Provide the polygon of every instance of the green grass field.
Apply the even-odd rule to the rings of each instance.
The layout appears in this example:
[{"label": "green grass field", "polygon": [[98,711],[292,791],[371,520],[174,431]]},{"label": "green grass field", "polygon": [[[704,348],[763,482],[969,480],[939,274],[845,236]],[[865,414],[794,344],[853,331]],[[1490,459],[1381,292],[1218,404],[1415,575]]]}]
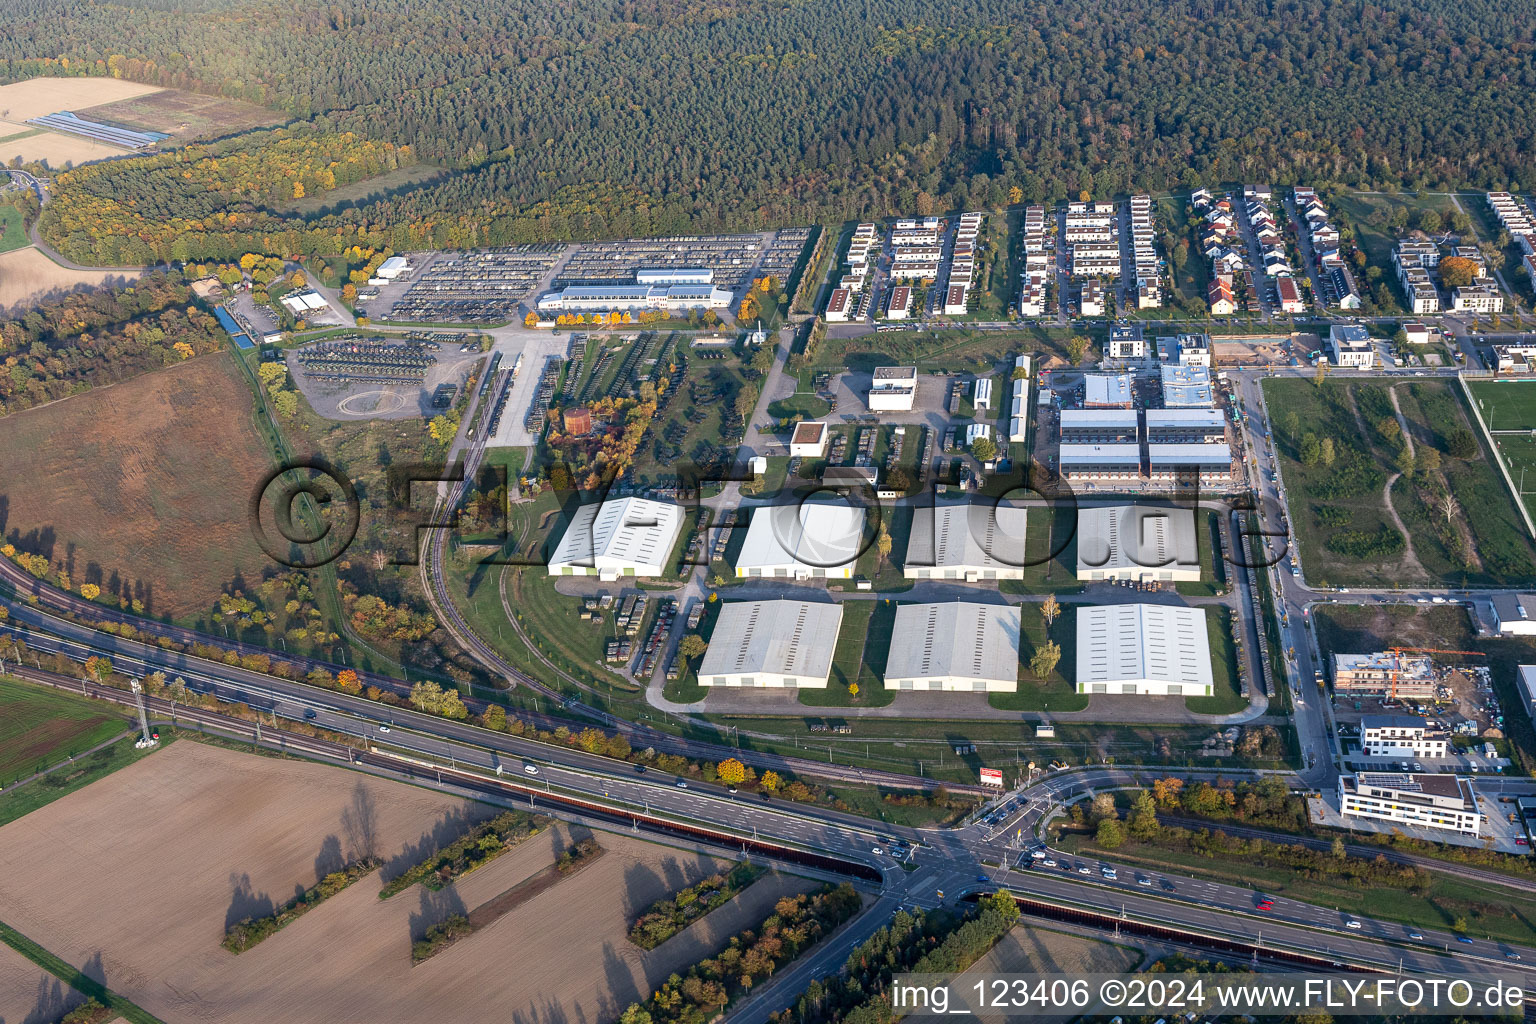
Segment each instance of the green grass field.
[{"label": "green grass field", "polygon": [[127,716],[109,704],[10,679],[0,679],[0,782],[7,783],[53,765],[125,731],[130,724]]},{"label": "green grass field", "polygon": [[1536,430],[1536,380],[1488,380],[1484,381],[1468,381],[1468,387],[1479,407],[1479,412],[1491,432],[1505,431]]},{"label": "green grass field", "polygon": [[1495,445],[1517,488],[1521,489],[1521,497],[1529,511],[1536,515],[1536,437],[1529,435],[1498,434],[1494,436]]},{"label": "green grass field", "polygon": [[[1331,380],[1320,386],[1307,379],[1269,379],[1263,385],[1274,423],[1276,445],[1282,459],[1293,528],[1310,581],[1322,585],[1400,585],[1421,582],[1452,586],[1513,584],[1536,576],[1536,551],[1495,468],[1484,455],[1464,461],[1446,456],[1450,434],[1459,429],[1478,432],[1454,385],[1444,381],[1416,381],[1395,386],[1396,397],[1416,443],[1443,453],[1438,477],[1456,498],[1460,512],[1448,526],[1430,505],[1436,491],[1402,477],[1392,489],[1391,501],[1411,536],[1414,558],[1408,558],[1405,538],[1391,519],[1382,491],[1395,471],[1396,447],[1382,434],[1380,424],[1395,418],[1389,390],[1383,384]],[[1333,465],[1304,465],[1298,452],[1307,432],[1333,440],[1338,454]],[[1362,537],[1397,537],[1396,546],[1371,555],[1351,554],[1348,540]],[[1457,552],[1463,536],[1470,540],[1471,558]]]},{"label": "green grass field", "polygon": [[0,253],[7,252],[22,248],[30,243],[24,224],[23,216],[17,207],[9,205],[0,205]]},{"label": "green grass field", "polygon": [[136,748],[131,738],[126,737],[100,750],[76,759],[73,765],[55,770],[42,778],[0,793],[0,827],[92,783],[163,748],[173,737],[162,736],[161,746],[143,750]]}]

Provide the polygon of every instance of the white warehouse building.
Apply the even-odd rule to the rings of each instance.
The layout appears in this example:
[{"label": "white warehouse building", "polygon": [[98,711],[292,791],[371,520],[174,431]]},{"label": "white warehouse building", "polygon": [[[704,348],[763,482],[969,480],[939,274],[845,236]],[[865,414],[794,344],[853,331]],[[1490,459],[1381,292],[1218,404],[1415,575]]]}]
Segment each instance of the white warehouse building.
[{"label": "white warehouse building", "polygon": [[662,575],[682,530],[683,510],[679,505],[635,497],[628,497],[579,506],[548,563],[548,575],[598,576],[606,580],[615,580],[622,576],[654,577]]},{"label": "white warehouse building", "polygon": [[1143,604],[1115,605],[1079,607],[1077,618],[1077,692],[1091,694],[1133,694],[1179,696],[1211,696],[1214,689],[1205,609],[1178,606]]},{"label": "white warehouse building", "polygon": [[1196,582],[1202,579],[1193,509],[1128,504],[1119,506],[1080,508],[1078,512],[1076,571],[1077,579],[1084,582],[1110,580]]},{"label": "white warehouse building", "polygon": [[1018,683],[1021,621],[1021,610],[1013,605],[951,602],[899,605],[895,617],[885,671],[885,688],[893,690],[968,692],[1015,692]]},{"label": "white warehouse building", "polygon": [[806,502],[798,504],[759,506],[752,511],[746,536],[734,570],[738,578],[771,577],[801,579],[822,578],[847,579],[852,577],[855,563],[864,546],[865,509],[842,503],[826,502]]},{"label": "white warehouse building", "polygon": [[826,689],[843,611],[840,604],[782,600],[729,602],[723,605],[698,672],[699,685],[707,687],[800,688]]},{"label": "white warehouse building", "polygon": [[731,293],[707,284],[646,285],[644,284],[610,286],[571,286],[539,296],[537,307],[540,312],[595,312],[645,310],[685,311],[701,308],[727,308],[731,302]]},{"label": "white warehouse building", "polygon": [[983,580],[1022,579],[1024,574],[1027,509],[1017,506],[976,502],[914,509],[903,571],[904,577],[910,579],[944,579],[974,582]]}]

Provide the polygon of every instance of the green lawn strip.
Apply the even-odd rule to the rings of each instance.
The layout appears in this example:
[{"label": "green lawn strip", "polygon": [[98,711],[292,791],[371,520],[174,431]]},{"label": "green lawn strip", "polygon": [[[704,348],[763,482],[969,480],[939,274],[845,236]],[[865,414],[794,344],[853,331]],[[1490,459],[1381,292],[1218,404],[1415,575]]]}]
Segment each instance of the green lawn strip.
[{"label": "green lawn strip", "polygon": [[276,908],[271,914],[241,920],[228,928],[221,945],[230,952],[238,953],[250,948],[273,935],[377,868],[380,862],[373,858],[364,858],[327,875],[318,882]]},{"label": "green lawn strip", "polygon": [[90,784],[161,749],[174,739],[170,737],[163,738],[159,747],[140,749],[135,747],[130,737],[125,737],[118,742],[79,759],[71,769],[60,768],[28,784],[0,793],[0,827]]},{"label": "green lawn strip", "polygon": [[1233,714],[1244,710],[1249,702],[1239,691],[1239,679],[1237,649],[1234,639],[1229,611],[1225,606],[1212,606],[1205,609],[1210,646],[1213,689],[1212,696],[1187,697],[1185,703],[1188,710],[1195,713],[1217,715]]},{"label": "green lawn strip", "polygon": [[379,892],[380,899],[386,899],[419,882],[429,889],[439,891],[458,879],[489,863],[545,830],[551,823],[551,819],[518,811],[505,811],[488,820],[476,823],[453,842],[406,869],[386,884]]},{"label": "green lawn strip", "polygon": [[1226,590],[1227,567],[1223,558],[1219,557],[1220,551],[1219,513],[1209,510],[1204,517],[1205,522],[1197,537],[1201,578],[1199,582],[1179,582],[1175,584],[1175,591],[1184,597],[1217,596]]},{"label": "green lawn strip", "polygon": [[1009,711],[1050,711],[1053,703],[1057,712],[1080,711],[1089,707],[1089,695],[1075,693],[1076,608],[1065,604],[1049,629],[1049,636],[1061,649],[1060,661],[1045,680],[1039,680],[1030,667],[1035,651],[1047,639],[1047,628],[1038,604],[1031,603],[1021,607],[1021,632],[1019,678],[1016,691],[1009,693],[989,693],[988,702],[993,708]]},{"label": "green lawn strip", "polygon": [[0,677],[0,782],[10,782],[64,762],[70,757],[122,733],[130,721],[127,715],[114,706],[65,691]]},{"label": "green lawn strip", "polygon": [[1416,880],[1414,868],[1399,869],[1407,883],[1418,889],[1363,885],[1348,878],[1306,877],[1288,866],[1264,864],[1254,857],[1207,856],[1154,843],[1129,842],[1111,851],[1102,849],[1085,836],[1071,835],[1062,837],[1061,847],[1084,857],[1102,857],[1169,874],[1183,873],[1278,896],[1416,927],[1453,930],[1463,922],[1469,934],[1525,945],[1536,943],[1536,898],[1514,894],[1504,887],[1483,885],[1428,872]]},{"label": "green lawn strip", "polygon": [[112,992],[106,987],[4,923],[0,921],[0,941],[76,991],[107,1006],[132,1024],[165,1024],[159,1019],[123,997]]},{"label": "green lawn strip", "polygon": [[[799,704],[811,707],[877,707],[889,705],[896,694],[885,689],[873,666],[876,660],[882,673],[890,634],[889,620],[885,618],[883,635],[877,635],[874,618],[877,602],[872,600],[849,600],[841,603],[843,616],[833,657],[828,685],[825,689],[803,688],[798,691]],[[850,694],[849,687],[854,682],[860,687],[858,694]],[[893,605],[889,617],[894,617]]]},{"label": "green lawn strip", "polygon": [[1003,580],[998,587],[1004,594],[1075,593],[1084,589],[1076,577],[1076,508],[1063,505],[1054,508],[1038,506],[1027,508],[1025,549],[1026,555],[1022,580]]},{"label": "green lawn strip", "polygon": [[766,873],[766,868],[747,862],[741,862],[727,872],[717,873],[652,904],[636,918],[628,933],[629,940],[642,949],[652,950],[713,910],[732,900],[746,888]]}]

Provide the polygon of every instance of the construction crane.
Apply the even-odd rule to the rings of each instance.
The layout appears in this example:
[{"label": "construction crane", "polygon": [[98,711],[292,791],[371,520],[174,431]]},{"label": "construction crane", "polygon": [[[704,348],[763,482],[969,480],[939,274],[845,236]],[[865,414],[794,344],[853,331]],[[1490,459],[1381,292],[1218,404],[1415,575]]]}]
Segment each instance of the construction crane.
[{"label": "construction crane", "polygon": [[1393,656],[1392,666],[1389,670],[1389,700],[1396,700],[1398,693],[1398,685],[1401,672],[1401,654],[1444,654],[1483,657],[1484,652],[1460,650],[1397,646],[1388,648],[1388,652]]},{"label": "construction crane", "polygon": [[132,678],[130,682],[130,687],[135,699],[141,731],[141,739],[135,742],[135,746],[142,749],[155,746],[159,741],[152,736],[148,725],[146,711],[143,696],[143,686],[139,678]]}]

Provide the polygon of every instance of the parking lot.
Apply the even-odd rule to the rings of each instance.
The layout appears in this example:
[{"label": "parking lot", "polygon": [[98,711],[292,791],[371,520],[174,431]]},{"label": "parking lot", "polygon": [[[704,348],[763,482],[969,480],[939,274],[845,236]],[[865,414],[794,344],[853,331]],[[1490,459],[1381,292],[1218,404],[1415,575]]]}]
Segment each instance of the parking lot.
[{"label": "parking lot", "polygon": [[331,339],[288,351],[285,356],[291,377],[317,414],[331,420],[400,419],[434,416],[443,410],[434,404],[434,395],[456,394],[482,356],[478,345],[464,346],[441,343],[359,337],[348,339]]},{"label": "parking lot", "polygon": [[577,248],[555,242],[482,250],[408,254],[411,270],[393,281],[360,289],[359,311],[376,319],[430,323],[501,323],[521,317],[521,308],[549,286],[551,277],[563,258]]},{"label": "parking lot", "polygon": [[[552,286],[633,284],[637,270],[703,268],[713,271],[715,286],[739,292],[750,286],[752,279],[771,272],[783,278],[789,271],[808,237],[808,228],[737,235],[708,235],[650,239],[635,239],[585,243],[576,248],[554,276]],[[794,256],[785,267],[786,254],[799,238]],[[765,257],[773,254],[771,271]],[[780,235],[787,240],[783,245],[778,242]]]}]

